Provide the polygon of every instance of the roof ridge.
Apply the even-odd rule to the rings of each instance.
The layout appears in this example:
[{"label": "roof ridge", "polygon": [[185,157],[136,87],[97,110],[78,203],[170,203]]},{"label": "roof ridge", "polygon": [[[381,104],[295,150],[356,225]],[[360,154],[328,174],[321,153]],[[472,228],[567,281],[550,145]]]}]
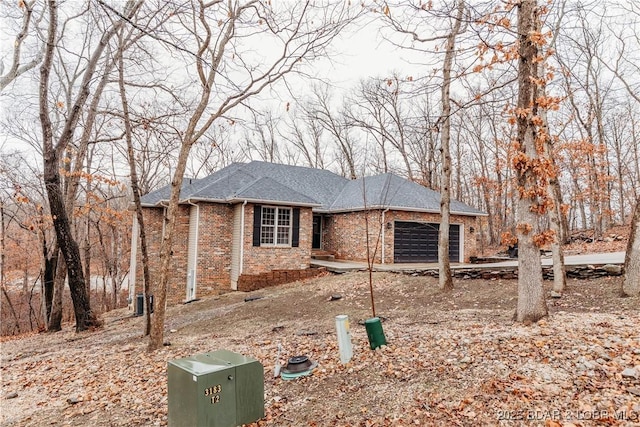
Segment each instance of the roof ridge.
[{"label": "roof ridge", "polygon": [[411,182],[404,179],[390,172],[383,173],[379,176],[384,176],[386,175],[384,183],[381,190],[381,194],[380,194],[382,206],[388,205],[389,206],[391,205],[391,201],[395,197],[394,193],[389,200],[388,197],[391,187],[391,181],[393,178],[397,178],[401,180],[400,186],[404,185],[405,182]]},{"label": "roof ridge", "polygon": [[354,179],[356,180],[350,179],[348,179],[346,183],[342,187],[339,192],[336,193],[331,203],[327,208],[328,211],[331,211],[336,203],[340,198],[341,195],[346,191],[349,186],[349,184],[358,180],[359,178]]},{"label": "roof ridge", "polygon": [[229,174],[225,177],[221,177],[220,180],[216,180],[215,183],[220,182],[224,178],[231,178],[229,177],[238,173],[238,172],[242,172],[248,175],[254,179],[249,183],[232,194],[227,196],[231,198],[240,192],[243,191],[260,180],[260,178],[250,172],[245,170],[250,163],[240,163],[239,161],[240,165],[236,170]]},{"label": "roof ridge", "polygon": [[241,194],[261,182],[267,181],[281,187],[285,188],[290,191],[294,193],[296,196],[300,196],[309,200],[314,203],[321,203],[308,195],[302,193],[292,188],[287,185],[272,178],[267,176],[263,176],[258,178],[257,178],[233,194],[234,197],[242,198]]},{"label": "roof ridge", "polygon": [[355,184],[356,182],[361,181],[365,184],[363,191],[366,200],[366,180],[368,179],[381,178],[387,176],[384,182],[384,184],[379,195],[381,199],[374,201],[379,203],[385,201],[380,206],[390,205],[390,201],[387,200],[386,196],[389,192],[391,178],[394,177],[406,181],[401,177],[390,172],[386,172],[381,174],[365,176],[350,180],[348,180],[347,184],[343,186],[339,193],[338,193],[329,207],[329,210],[334,209],[335,203],[339,200],[341,195],[346,191],[349,183]]},{"label": "roof ridge", "polygon": [[[229,180],[233,176],[241,172],[246,174],[253,178],[252,184],[253,183],[260,179],[250,172],[245,169],[247,163],[238,162],[234,162],[228,166],[206,177],[202,178],[203,181],[209,178],[215,177],[215,175],[233,166],[237,167],[233,170],[228,170],[227,173],[224,173],[207,183],[196,191],[192,192],[187,198],[190,196],[196,195],[199,193],[205,192],[206,189],[221,182],[226,179]],[[235,194],[227,194],[226,197],[232,196]]]}]

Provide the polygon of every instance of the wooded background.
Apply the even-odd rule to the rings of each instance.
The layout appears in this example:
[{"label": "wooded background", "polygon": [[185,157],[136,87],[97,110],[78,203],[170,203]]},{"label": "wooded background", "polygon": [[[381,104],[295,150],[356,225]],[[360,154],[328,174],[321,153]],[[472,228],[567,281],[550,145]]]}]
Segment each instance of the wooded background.
[{"label": "wooded background", "polygon": [[[121,292],[128,271],[132,221],[132,169],[141,195],[169,183],[184,159],[184,176],[200,178],[234,162],[256,160],[328,169],[350,178],[389,171],[436,190],[441,190],[443,126],[449,120],[449,151],[451,155],[451,196],[489,213],[479,233],[483,249],[500,245],[503,233],[515,233],[518,195],[514,157],[517,153],[518,45],[516,2],[370,2],[351,4],[336,2],[277,4],[249,1],[212,1],[44,2],[22,1],[0,4],[3,32],[2,65],[0,82],[2,153],[0,164],[0,212],[2,216],[2,334],[47,328],[53,306],[67,300],[59,290],[53,297],[55,276],[64,279],[54,221],[62,217],[53,213],[45,183],[59,182],[60,198],[83,264],[80,276],[94,310],[103,311],[127,304]],[[640,7],[635,1],[555,1],[540,6],[540,84],[545,88],[544,108],[561,197],[564,227],[569,231],[591,229],[597,240],[614,224],[628,224],[640,192]],[[381,50],[395,51],[401,59],[393,73],[381,75],[374,69],[364,72],[361,80],[347,85],[332,71],[334,62],[348,61],[339,50],[357,32],[370,32]],[[445,53],[454,52],[450,65],[449,113],[444,114]],[[543,215],[536,226],[550,228],[549,219]],[[60,311],[64,319],[73,319],[73,310]]]}]

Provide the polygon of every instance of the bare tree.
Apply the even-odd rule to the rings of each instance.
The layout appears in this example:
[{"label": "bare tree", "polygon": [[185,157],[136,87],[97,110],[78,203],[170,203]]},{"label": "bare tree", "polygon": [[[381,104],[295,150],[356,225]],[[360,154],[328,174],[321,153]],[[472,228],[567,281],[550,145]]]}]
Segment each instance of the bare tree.
[{"label": "bare tree", "polygon": [[[539,114],[541,121],[539,132],[544,144],[541,155],[552,169],[548,173],[547,188],[548,196],[552,201],[552,206],[546,209],[550,223],[550,228],[553,233],[551,244],[553,264],[553,290],[558,297],[564,290],[566,285],[566,277],[564,259],[564,254],[562,246],[565,234],[563,225],[562,198],[559,175],[560,171],[555,161],[554,145],[549,127],[548,108],[539,108]],[[548,96],[547,91],[546,73],[547,69],[545,60],[539,63],[538,74],[539,82],[537,102],[557,104],[557,100]],[[553,36],[548,45],[554,48],[564,14],[564,1],[560,6],[560,11],[554,27]],[[541,23],[539,19],[537,31],[541,33]],[[548,55],[548,52],[544,53],[542,48],[540,48],[541,55]]]},{"label": "bare tree", "polygon": [[626,251],[625,262],[625,277],[623,282],[622,291],[623,295],[630,296],[636,296],[640,295],[640,197],[636,202],[634,213],[631,223],[631,230]]},{"label": "bare tree", "polygon": [[451,99],[450,95],[452,63],[454,59],[456,38],[462,29],[462,21],[465,10],[464,0],[458,0],[457,9],[457,14],[450,33],[446,36],[446,46],[443,70],[442,99],[442,132],[441,141],[442,167],[440,199],[441,218],[439,232],[438,254],[439,258],[439,285],[442,290],[449,291],[453,289],[453,283],[450,265],[449,248],[450,210],[451,191],[450,187],[451,181],[451,154],[450,150],[451,130]]},{"label": "bare tree", "polygon": [[[623,295],[632,296],[640,295],[640,197],[636,196],[635,207],[630,227],[630,233],[625,258],[625,277],[623,282],[622,291]],[[629,78],[625,73],[628,69],[633,73],[637,73],[640,69],[637,63],[626,56],[627,44],[623,37],[618,37],[617,58],[614,64],[610,65],[603,61],[606,67],[613,72],[619,81],[621,82],[628,93],[639,105],[640,99],[635,81]],[[636,17],[640,17],[640,11],[635,4],[631,4],[627,12]],[[640,35],[635,31],[631,40],[635,40],[636,44],[640,44]],[[636,157],[636,168],[638,168],[637,157]],[[637,156],[637,143],[635,146]]]},{"label": "bare tree", "polygon": [[102,34],[100,41],[91,54],[83,71],[83,76],[79,91],[69,109],[69,114],[64,121],[64,125],[57,138],[54,134],[51,117],[53,110],[50,106],[50,77],[54,59],[55,49],[58,44],[58,3],[52,0],[48,2],[49,20],[44,57],[40,72],[39,93],[44,165],[44,179],[46,186],[50,209],[54,219],[54,224],[58,244],[65,261],[76,320],[76,330],[81,331],[100,324],[90,307],[86,288],[79,247],[72,233],[70,218],[62,187],[59,167],[61,158],[74,136],[79,119],[88,100],[93,79],[106,47],[119,28],[141,7],[142,1],[127,3],[125,11],[126,18],[118,20]]},{"label": "bare tree", "polygon": [[435,19],[442,18],[449,20],[449,27],[442,29],[434,25],[430,33],[424,32],[427,36],[421,33],[421,23],[405,22],[400,18],[395,17],[393,10],[386,14],[386,20],[394,31],[411,37],[411,42],[426,45],[436,42],[444,42],[444,55],[442,65],[441,98],[442,110],[439,118],[435,126],[440,132],[440,150],[442,166],[440,180],[440,210],[441,216],[439,232],[438,254],[439,264],[439,285],[442,290],[448,291],[454,288],[450,266],[449,247],[451,184],[451,117],[453,113],[451,105],[451,83],[456,76],[452,76],[455,57],[459,49],[456,48],[456,38],[465,30],[464,19],[466,8],[464,0],[458,0],[455,4],[446,6],[445,10],[439,11],[410,2],[404,6],[417,16],[421,16],[426,13],[422,19],[437,21]]},{"label": "bare tree", "polygon": [[[13,52],[11,65],[7,71],[4,70],[4,62],[0,61],[0,93],[12,82],[17,78],[28,71],[35,68],[42,61],[42,49],[38,47],[35,52],[30,55],[25,55],[23,51],[26,39],[36,26],[38,21],[42,18],[45,8],[36,11],[37,2],[34,0],[29,1],[21,1],[14,5],[3,4],[2,8],[12,8],[17,6],[22,17],[22,22],[13,44]],[[8,24],[5,20],[3,25]]]},{"label": "bare tree", "polygon": [[[133,142],[133,128],[126,90],[125,73],[124,75],[125,64],[123,54],[118,54],[118,85],[122,108],[122,117],[124,125],[124,133],[126,144],[126,157],[128,161],[130,177],[130,184],[133,195],[133,200],[135,208],[135,217],[138,224],[137,229],[139,233],[143,271],[143,284],[146,318],[144,335],[149,335],[151,330],[151,277],[149,265],[149,259],[145,225],[141,201],[141,191],[137,168]],[[130,41],[122,29],[118,34],[118,42],[120,51],[124,50]],[[130,274],[135,275],[136,271],[130,271]],[[149,126],[143,123],[142,128]],[[138,239],[133,239],[134,243]]]},{"label": "bare tree", "polygon": [[[413,130],[410,126],[411,117],[407,107],[405,98],[408,92],[405,86],[411,84],[395,74],[386,78],[374,78],[361,82],[357,90],[350,98],[351,109],[344,109],[350,123],[363,131],[375,141],[380,158],[380,163],[376,169],[381,173],[386,173],[399,168],[410,180],[414,180],[414,163],[411,159],[410,144],[410,134]],[[393,157],[400,156],[402,167],[394,168]]]},{"label": "bare tree", "polygon": [[[188,23],[185,16],[179,16],[185,23],[184,30],[193,38],[197,79],[196,104],[183,131],[179,135],[181,145],[175,170],[171,182],[171,191],[165,219],[165,230],[160,249],[160,276],[156,293],[156,307],[153,316],[148,350],[159,349],[163,343],[167,288],[169,280],[171,253],[181,188],[189,154],[193,144],[206,134],[209,128],[228,112],[258,94],[298,68],[302,63],[324,54],[328,45],[350,20],[348,5],[326,4],[319,8],[309,1],[296,4],[292,9],[278,11],[276,7],[254,1],[226,3],[222,1],[205,2],[199,1],[191,4],[194,20]],[[256,22],[262,30],[258,33],[260,38],[271,38],[277,53],[269,58],[260,58],[257,64],[233,42],[256,35]],[[232,70],[241,74],[237,81]]]},{"label": "bare tree", "polygon": [[343,112],[336,113],[331,106],[332,102],[328,87],[322,88],[318,86],[314,86],[313,91],[313,97],[308,106],[308,112],[320,125],[328,134],[337,147],[337,155],[341,168],[342,175],[353,179],[357,178],[357,158],[359,151],[357,139],[353,134],[352,127]]},{"label": "bare tree", "polygon": [[[3,291],[7,291],[5,297],[12,299],[1,305],[3,313],[7,308],[16,314],[12,316],[16,323],[15,327],[23,332],[37,329],[46,324],[49,309],[43,296],[51,295],[53,287],[52,283],[55,259],[52,255],[50,242],[52,242],[50,216],[46,210],[46,197],[41,181],[35,172],[34,165],[24,157],[23,153],[4,152],[0,164],[0,183],[3,221],[2,266],[4,276]],[[23,272],[22,289],[16,292],[9,292],[6,273],[19,270]],[[33,303],[38,300],[40,304],[34,308]],[[36,283],[40,285],[37,292],[35,287]],[[28,286],[31,281],[34,286]],[[5,332],[9,329],[4,327]],[[40,253],[41,257],[36,256]]]},{"label": "bare tree", "polygon": [[568,34],[561,34],[562,41],[555,44],[557,51],[555,58],[564,70],[562,74],[568,99],[578,126],[577,130],[582,141],[576,148],[580,149],[586,161],[582,166],[587,173],[587,183],[586,188],[589,210],[589,221],[594,231],[594,238],[599,239],[611,224],[611,215],[609,183],[609,160],[607,154],[606,140],[604,122],[605,112],[613,92],[612,81],[602,72],[605,66],[599,59],[608,44],[601,19],[592,19],[592,12],[582,5],[573,10],[572,18],[581,23],[577,27],[558,26],[556,32],[567,32]]},{"label": "bare tree", "polygon": [[280,151],[279,136],[278,127],[279,129],[281,119],[271,109],[251,110],[252,117],[247,129],[242,143],[245,150],[245,158],[252,158],[252,153],[256,153],[262,161],[274,163],[282,163]]},{"label": "bare tree", "polygon": [[304,104],[295,109],[290,121],[287,131],[281,136],[292,146],[292,150],[297,150],[302,156],[304,163],[310,167],[314,168],[325,169],[325,154],[327,150],[323,137],[324,129],[309,110],[308,105]]},{"label": "bare tree", "polygon": [[5,202],[3,197],[0,201],[0,285],[2,289],[2,293],[8,305],[15,322],[15,330],[20,334],[20,322],[12,301],[7,289],[5,265],[6,265],[6,252],[5,237],[6,233],[5,220]]}]

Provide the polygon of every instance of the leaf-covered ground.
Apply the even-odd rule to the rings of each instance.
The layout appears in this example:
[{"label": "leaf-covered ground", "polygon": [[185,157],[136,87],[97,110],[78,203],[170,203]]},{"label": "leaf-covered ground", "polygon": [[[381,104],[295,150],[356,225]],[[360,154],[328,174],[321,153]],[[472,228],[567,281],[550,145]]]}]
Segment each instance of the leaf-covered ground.
[{"label": "leaf-covered ground", "polygon": [[[370,316],[367,274],[354,273],[337,276],[333,275],[253,293],[264,298],[244,303],[245,293],[234,293],[168,309],[167,340],[172,344],[153,354],[146,353],[146,340],[142,337],[143,319],[131,317],[126,309],[105,315],[105,329],[76,335],[69,324],[63,332],[27,336],[2,342],[2,392],[0,403],[2,425],[146,426],[167,424],[166,361],[223,348],[252,356],[265,364],[265,416],[259,426],[367,426],[423,425],[452,426],[505,425],[544,426],[640,425],[640,298],[619,298],[620,278],[570,282],[566,294],[560,300],[548,300],[551,317],[529,327],[511,322],[516,300],[516,281],[456,281],[453,294],[439,294],[436,279],[381,273],[373,274],[377,313],[384,318],[383,327],[390,345],[377,351],[369,351],[365,328],[357,323]],[[273,378],[278,344],[283,345],[282,364],[292,355],[307,355],[319,364],[311,377],[290,381]],[[355,358],[347,365],[339,363],[334,320],[337,314],[350,315]],[[343,298],[329,301],[337,293]]]}]

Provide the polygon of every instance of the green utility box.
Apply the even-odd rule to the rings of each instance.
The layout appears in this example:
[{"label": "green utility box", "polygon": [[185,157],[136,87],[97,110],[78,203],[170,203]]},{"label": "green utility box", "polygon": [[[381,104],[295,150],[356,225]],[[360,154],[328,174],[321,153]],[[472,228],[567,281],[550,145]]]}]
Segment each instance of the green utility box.
[{"label": "green utility box", "polygon": [[203,427],[234,427],[256,421],[264,417],[264,368],[257,360],[226,350],[220,350],[168,362],[168,426]]}]

